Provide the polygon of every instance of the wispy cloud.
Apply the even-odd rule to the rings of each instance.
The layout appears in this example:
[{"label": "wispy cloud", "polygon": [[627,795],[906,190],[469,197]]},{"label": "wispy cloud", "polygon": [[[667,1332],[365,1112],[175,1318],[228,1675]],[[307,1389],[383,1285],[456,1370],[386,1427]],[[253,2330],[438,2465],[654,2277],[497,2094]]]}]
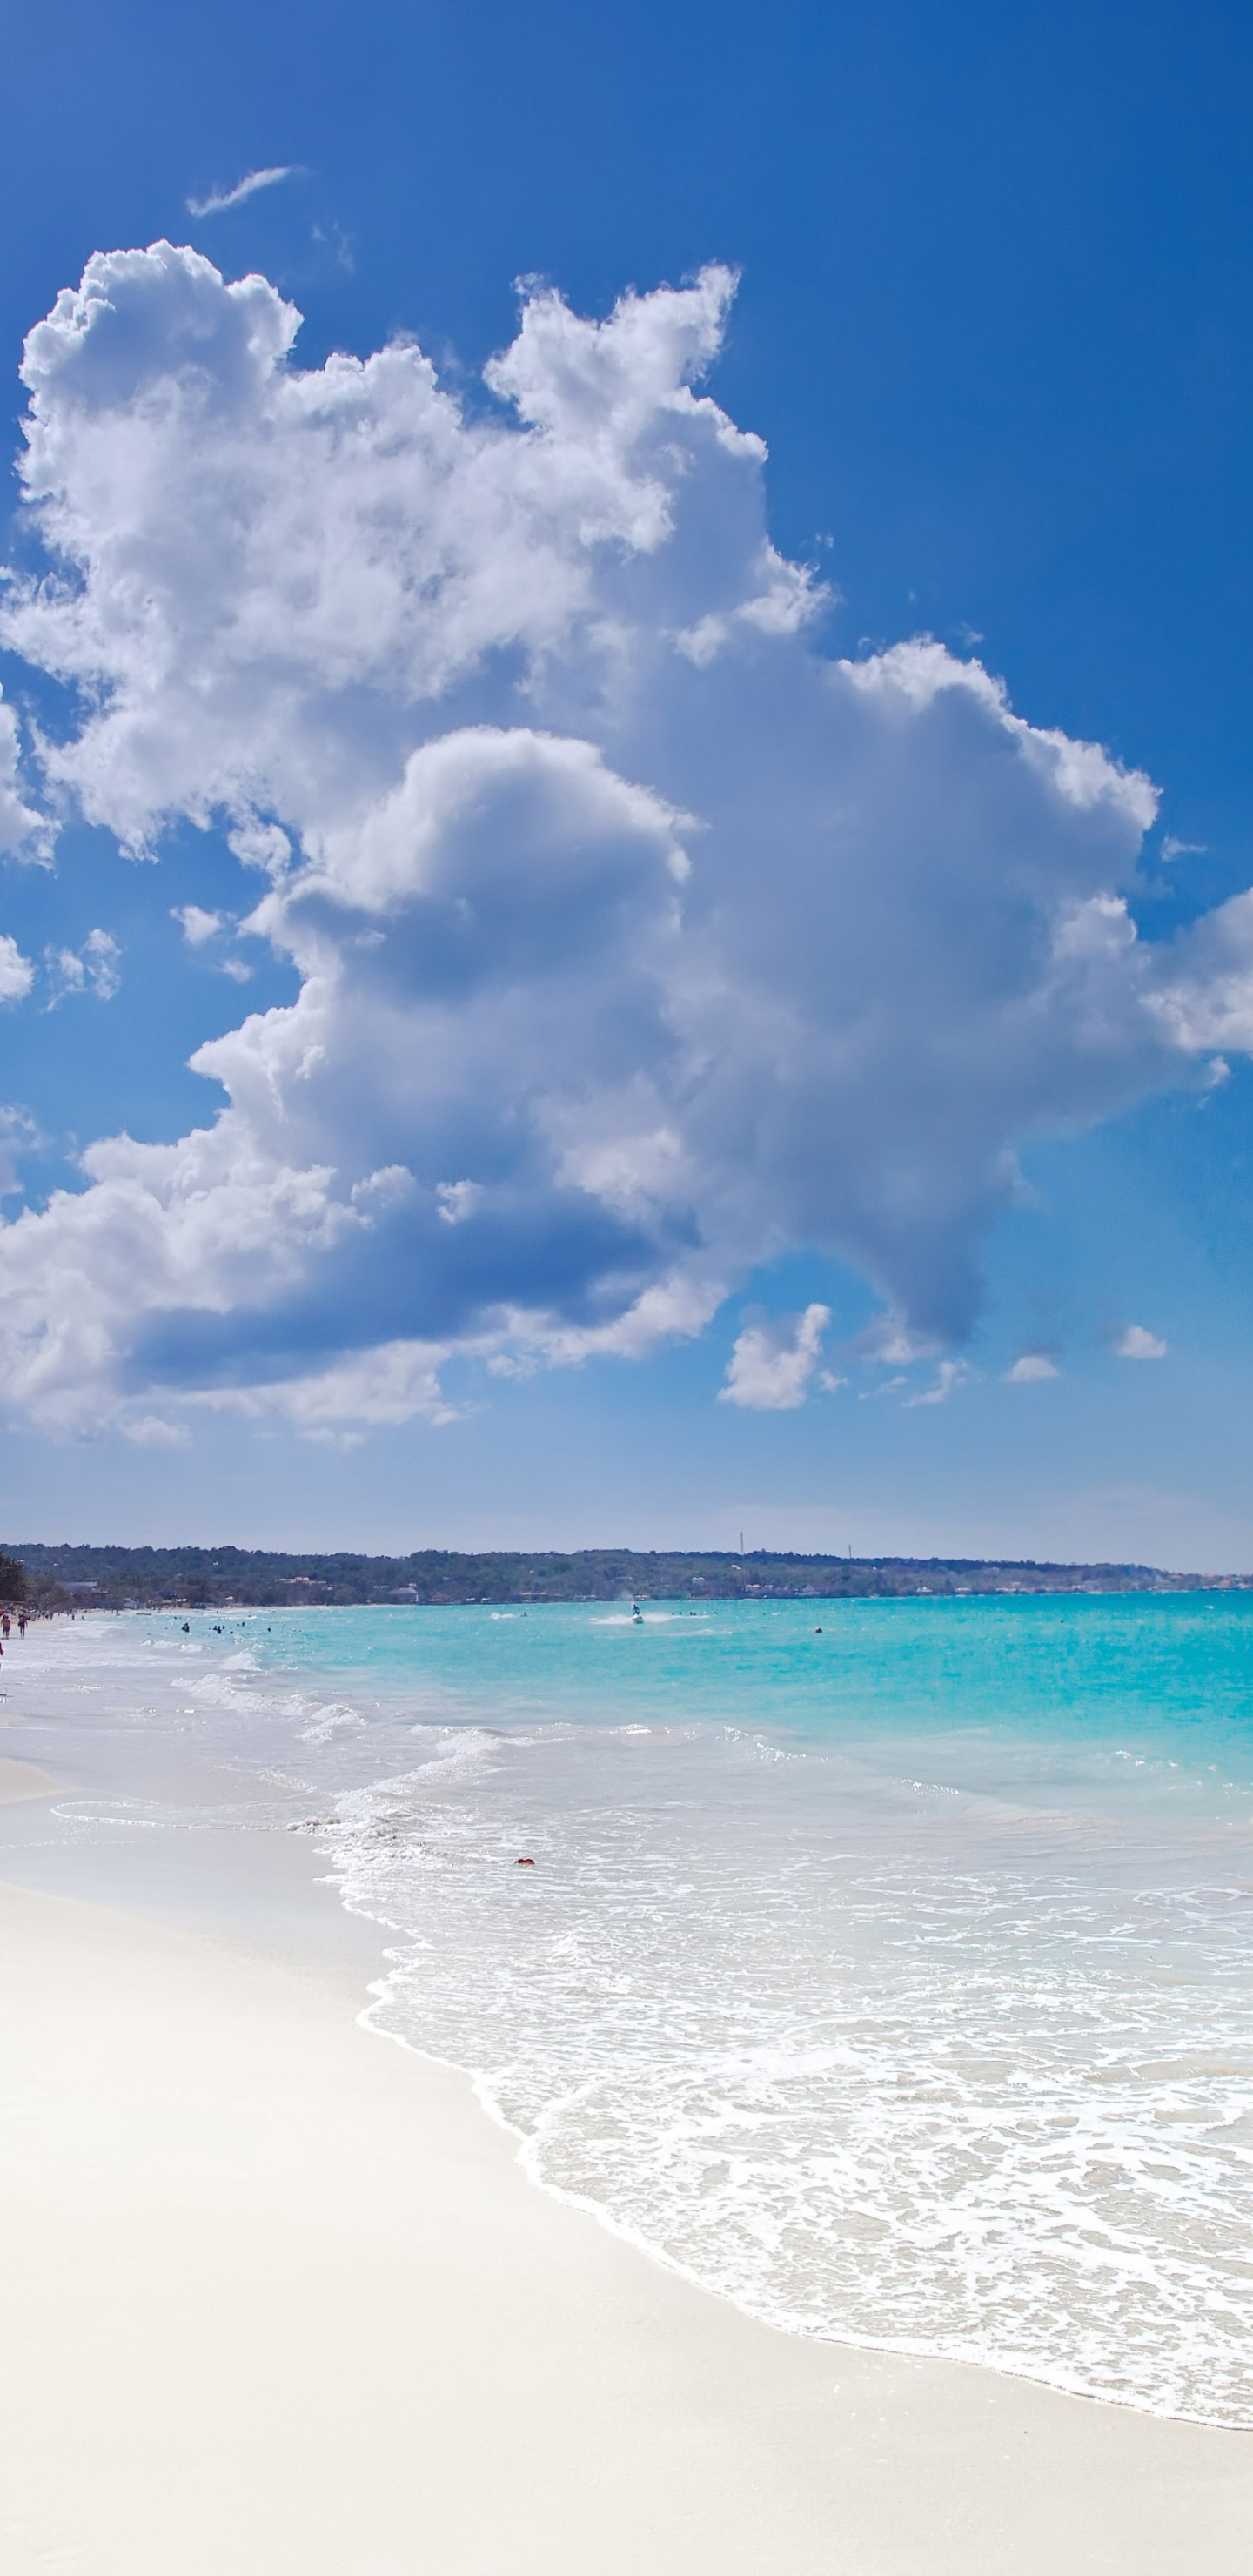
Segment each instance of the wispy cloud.
[{"label": "wispy cloud", "polygon": [[22,1156],[42,1146],[46,1141],[29,1110],[19,1104],[0,1105],[0,1199],[21,1194],[22,1187],[18,1167]]},{"label": "wispy cloud", "polygon": [[904,1399],[904,1409],[941,1405],[974,1374],[969,1364],[960,1359],[948,1359],[939,1364],[935,1381],[929,1388]]},{"label": "wispy cloud", "polygon": [[[232,918],[218,911],[207,910],[194,904],[172,908],[170,917],[180,925],[187,944],[195,951],[208,950],[223,935],[232,933],[235,926]],[[223,955],[219,950],[206,960],[215,970],[238,983],[251,981],[253,968],[235,955]]]},{"label": "wispy cloud", "polygon": [[120,947],[111,934],[99,927],[89,932],[79,953],[67,948],[45,950],[45,962],[51,987],[51,997],[46,1007],[51,1010],[69,995],[91,992],[101,1001],[111,1001],[120,988]]},{"label": "wispy cloud", "polygon": [[296,165],[275,165],[248,173],[232,189],[211,193],[203,198],[188,197],[185,202],[189,213],[198,218],[234,208],[262,190],[276,185],[296,174]]}]

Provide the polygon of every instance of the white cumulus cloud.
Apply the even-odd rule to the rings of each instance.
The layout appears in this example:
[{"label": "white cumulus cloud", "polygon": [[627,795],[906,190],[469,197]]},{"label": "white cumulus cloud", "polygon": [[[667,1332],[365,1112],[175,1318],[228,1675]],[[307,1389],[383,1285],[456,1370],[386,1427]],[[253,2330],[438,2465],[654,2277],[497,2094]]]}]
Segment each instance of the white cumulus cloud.
[{"label": "white cumulus cloud", "polygon": [[1036,1351],[1022,1354],[1004,1374],[1004,1382],[1008,1384],[1025,1384],[1042,1382],[1057,1378],[1060,1372],[1056,1362],[1046,1353]]},{"label": "white cumulus cloud", "polygon": [[187,944],[194,948],[202,947],[218,936],[225,926],[225,916],[220,912],[189,903],[173,909],[171,917],[178,921]]},{"label": "white cumulus cloud", "polygon": [[752,1410],[793,1410],[802,1403],[821,1354],[823,1334],[831,1320],[829,1307],[814,1301],[800,1317],[775,1323],[759,1322],[746,1325],[736,1339],[719,1400]]},{"label": "white cumulus cloud", "polygon": [[16,941],[8,934],[0,934],[0,1003],[18,1001],[29,993],[33,981],[34,971],[32,963],[21,952]]},{"label": "white cumulus cloud", "polygon": [[1114,1345],[1116,1356],[1125,1359],[1139,1361],[1159,1360],[1167,1356],[1168,1346],[1166,1340],[1157,1336],[1141,1324],[1131,1324],[1123,1332]]},{"label": "white cumulus cloud", "polygon": [[[299,316],[261,276],[228,282],[199,253],[162,244],[95,256],[27,341],[26,511],[43,566],[4,590],[0,641],[65,691],[65,719],[37,745],[45,799],[154,856],[175,825],[223,833],[257,885],[247,932],[297,967],[300,993],[199,1048],[206,1122],[171,1146],[102,1138],[84,1155],[82,1185],[0,1229],[0,1330],[8,1389],[47,1422],[148,1421],[199,1403],[278,1409],[316,1433],[443,1409],[437,1370],[456,1351],[505,1369],[645,1352],[667,1335],[697,1332],[755,1263],[801,1248],[857,1266],[891,1313],[882,1354],[955,1351],[978,1311],[982,1238],[1015,1189],[1019,1151],[1203,1072],[1218,1047],[1253,1049],[1253,895],[1237,898],[1168,946],[1139,940],[1125,898],[1156,791],[1097,747],[1028,723],[989,672],[920,637],[856,662],[822,652],[820,587],[770,542],[763,451],[699,386],[719,347],[735,280],[721,267],[582,320],[551,290],[528,292],[515,341],[486,371],[489,400],[465,408],[410,341],[303,370],[293,356]],[[811,1384],[814,1307],[790,1342],[746,1325],[726,1396]],[[91,943],[56,962],[64,991],[116,985],[117,952]],[[225,918],[194,900],[177,917],[209,957]],[[943,1401],[964,1371],[948,1357],[924,1400]]]}]

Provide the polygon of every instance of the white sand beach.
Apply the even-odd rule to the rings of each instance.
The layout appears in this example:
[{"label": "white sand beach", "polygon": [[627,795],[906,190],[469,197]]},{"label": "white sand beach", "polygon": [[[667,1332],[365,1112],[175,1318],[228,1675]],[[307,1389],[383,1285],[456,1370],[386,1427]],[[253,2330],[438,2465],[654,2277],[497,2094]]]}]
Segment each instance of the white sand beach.
[{"label": "white sand beach", "polygon": [[[1253,2550],[1253,2439],[1059,2396],[980,2369],[881,2356],[776,2333],[694,2287],[525,2181],[510,2138],[480,2111],[468,2081],[356,2026],[351,1971],[314,1952],[294,1966],[224,1923],[220,1938],[69,1898],[0,1890],[0,2043],[5,2071],[0,2187],[5,2303],[0,2569],[105,2576],[527,2576],[850,2571],[848,2576],[1181,2576],[1237,2576]],[[5,1794],[38,1794],[43,1780],[7,1762]]]}]

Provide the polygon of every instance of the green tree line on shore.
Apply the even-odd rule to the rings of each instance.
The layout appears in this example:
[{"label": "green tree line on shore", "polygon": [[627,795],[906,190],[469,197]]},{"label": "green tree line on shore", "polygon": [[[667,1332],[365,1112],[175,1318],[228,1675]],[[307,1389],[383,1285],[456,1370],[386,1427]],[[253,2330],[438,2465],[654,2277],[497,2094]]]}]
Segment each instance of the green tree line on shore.
[{"label": "green tree line on shore", "polygon": [[786,1552],[588,1550],[466,1553],[429,1549],[398,1556],[189,1547],[141,1548],[14,1542],[0,1558],[0,1594],[44,1608],[101,1608],[510,1603],[614,1600],[892,1597],[1045,1592],[1111,1592],[1242,1587],[1247,1578],[1173,1574],[1135,1564],[1053,1564],[1031,1561],[814,1555]]}]

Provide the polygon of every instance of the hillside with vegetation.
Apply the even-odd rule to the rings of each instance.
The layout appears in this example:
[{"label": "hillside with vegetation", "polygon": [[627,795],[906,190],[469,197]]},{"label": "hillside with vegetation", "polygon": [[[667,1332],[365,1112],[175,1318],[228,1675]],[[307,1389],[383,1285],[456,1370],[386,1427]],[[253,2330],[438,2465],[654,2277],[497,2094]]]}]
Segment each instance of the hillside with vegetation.
[{"label": "hillside with vegetation", "polygon": [[1166,1591],[1253,1586],[1253,1578],[1173,1573],[1135,1564],[1052,1564],[1033,1561],[842,1557],[779,1552],[585,1550],[567,1553],[417,1551],[400,1556],[186,1547],[140,1548],[13,1542],[6,1552],[21,1571],[32,1607],[67,1608],[499,1604],[573,1601],[776,1598],[783,1599]]}]

